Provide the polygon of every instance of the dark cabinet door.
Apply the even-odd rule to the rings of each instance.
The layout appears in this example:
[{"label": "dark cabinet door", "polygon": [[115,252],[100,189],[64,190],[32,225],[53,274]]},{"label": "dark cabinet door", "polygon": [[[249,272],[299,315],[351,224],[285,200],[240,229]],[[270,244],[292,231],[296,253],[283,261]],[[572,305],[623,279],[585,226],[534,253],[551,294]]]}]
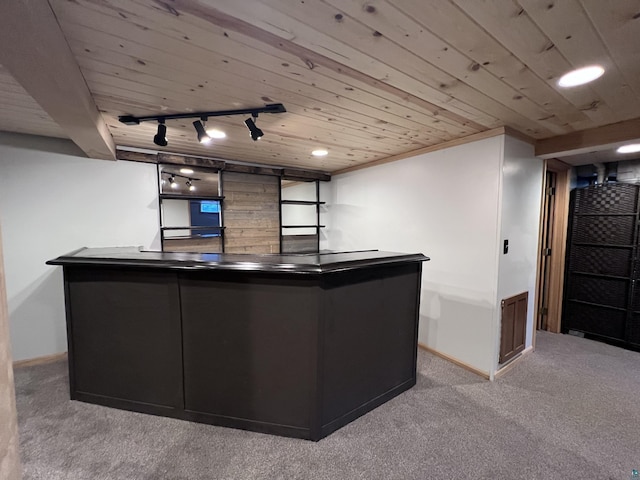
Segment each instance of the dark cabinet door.
[{"label": "dark cabinet door", "polygon": [[119,399],[157,407],[182,408],[182,360],[179,298],[175,273],[150,270],[123,270],[93,267],[65,267],[68,311],[74,315],[69,329],[70,375],[72,399],[89,395],[95,401],[106,398]]},{"label": "dark cabinet door", "polygon": [[316,380],[318,289],[312,282],[301,279],[247,277],[227,272],[193,272],[180,274],[180,292],[182,304],[183,332],[185,409],[192,412],[216,416],[218,424],[228,419],[273,425],[309,430],[312,413],[311,401]]},{"label": "dark cabinet door", "polygon": [[502,301],[502,315],[501,338],[499,362],[503,363],[511,359],[516,355],[524,350],[525,346],[528,292],[524,293],[511,297]]}]

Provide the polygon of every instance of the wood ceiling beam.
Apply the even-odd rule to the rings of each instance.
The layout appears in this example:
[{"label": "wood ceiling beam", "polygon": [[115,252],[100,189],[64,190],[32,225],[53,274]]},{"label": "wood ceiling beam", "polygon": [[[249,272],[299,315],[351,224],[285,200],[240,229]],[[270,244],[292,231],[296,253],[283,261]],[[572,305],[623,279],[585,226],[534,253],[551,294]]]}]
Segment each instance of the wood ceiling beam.
[{"label": "wood ceiling beam", "polygon": [[96,105],[68,43],[48,2],[43,0],[13,0],[3,3],[2,15],[0,15],[0,62],[12,76],[63,130],[76,145],[90,158],[115,160],[115,145],[111,134]]},{"label": "wood ceiling beam", "polygon": [[158,153],[145,153],[134,151],[116,149],[116,156],[118,160],[139,162],[144,163],[151,163],[158,164]]},{"label": "wood ceiling beam", "polygon": [[116,153],[118,160],[133,161],[137,162],[179,165],[185,165],[197,167],[202,167],[229,172],[277,176],[286,179],[292,179],[302,181],[318,180],[323,181],[331,181],[331,175],[327,173],[313,170],[264,166],[235,163],[204,157],[161,152],[155,153],[147,153],[135,151],[118,149]]},{"label": "wood ceiling beam", "polygon": [[586,153],[614,148],[626,143],[631,142],[640,141],[640,118],[629,120],[559,136],[538,140],[535,145],[535,155],[541,158],[563,157],[564,156]]},{"label": "wood ceiling beam", "polygon": [[481,131],[486,131],[486,127],[455,113],[451,112],[423,99],[394,86],[374,78],[351,67],[322,55],[285,38],[266,31],[241,19],[236,18],[200,1],[186,0],[172,0],[170,4],[158,1],[159,6],[164,6],[171,14],[178,15],[182,12],[196,16],[222,28],[237,32],[293,55],[301,59],[312,69],[316,66],[322,66],[335,72],[365,83],[425,109],[435,116],[441,117],[458,124]]},{"label": "wood ceiling beam", "polygon": [[225,163],[224,161],[203,157],[195,157],[178,154],[158,152],[158,163],[180,165],[202,167],[210,168],[220,170],[225,168]]}]

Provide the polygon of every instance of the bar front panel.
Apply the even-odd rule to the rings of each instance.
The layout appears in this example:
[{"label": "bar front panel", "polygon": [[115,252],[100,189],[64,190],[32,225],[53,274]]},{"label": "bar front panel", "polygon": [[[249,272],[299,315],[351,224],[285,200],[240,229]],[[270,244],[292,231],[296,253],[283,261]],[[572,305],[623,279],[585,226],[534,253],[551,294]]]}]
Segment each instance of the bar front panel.
[{"label": "bar front panel", "polygon": [[312,398],[315,386],[316,370],[317,288],[314,281],[307,279],[270,278],[266,276],[209,272],[205,273],[185,273],[180,275],[180,293],[182,304],[185,397],[185,410],[225,417],[248,420],[276,425],[308,429],[313,415]]},{"label": "bar front panel", "polygon": [[327,276],[323,285],[325,289],[323,379],[323,407],[322,424],[326,425],[377,398],[391,392],[398,386],[400,390],[409,388],[415,384],[415,359],[417,344],[417,326],[418,316],[416,299],[419,292],[421,265],[417,263],[400,266],[379,267]]},{"label": "bar front panel", "polygon": [[86,394],[159,406],[182,408],[182,383],[179,298],[175,273],[165,271],[109,268],[105,267],[66,267],[65,272],[68,294],[69,310],[72,317],[69,335],[72,344],[73,358],[70,363],[75,393]]}]

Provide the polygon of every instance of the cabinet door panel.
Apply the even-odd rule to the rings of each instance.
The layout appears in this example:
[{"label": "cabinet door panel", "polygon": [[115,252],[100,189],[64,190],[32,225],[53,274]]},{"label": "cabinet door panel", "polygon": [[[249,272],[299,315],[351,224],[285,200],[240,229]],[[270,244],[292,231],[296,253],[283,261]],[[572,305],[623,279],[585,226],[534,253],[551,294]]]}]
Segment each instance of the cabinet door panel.
[{"label": "cabinet door panel", "polygon": [[190,273],[181,275],[180,288],[182,303],[184,354],[185,408],[190,411],[225,417],[295,427],[310,428],[311,402],[316,380],[317,336],[317,290],[302,279],[291,281],[258,277],[234,279],[234,275],[227,272],[221,275],[214,273]]},{"label": "cabinet door panel", "polygon": [[501,337],[499,363],[503,363],[509,360],[525,349],[528,292],[527,292],[502,300]]},{"label": "cabinet door panel", "polygon": [[72,315],[72,324],[70,328],[70,353],[72,350],[72,393],[76,392],[167,407],[182,408],[182,384],[179,300],[176,275],[170,272],[121,270],[109,268],[66,268],[69,307]]}]

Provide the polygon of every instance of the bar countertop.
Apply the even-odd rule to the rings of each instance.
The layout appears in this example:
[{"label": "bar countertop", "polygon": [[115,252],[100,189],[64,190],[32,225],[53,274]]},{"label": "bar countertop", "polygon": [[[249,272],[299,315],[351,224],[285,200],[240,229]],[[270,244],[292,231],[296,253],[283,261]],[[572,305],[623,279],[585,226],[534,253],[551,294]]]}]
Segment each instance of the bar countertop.
[{"label": "bar countertop", "polygon": [[325,252],[305,254],[260,254],[202,253],[175,253],[143,250],[139,247],[124,247],[90,248],[84,247],[48,261],[47,265],[79,266],[84,265],[123,266],[168,269],[173,270],[221,270],[255,272],[274,272],[309,275],[339,272],[379,265],[408,263],[428,261],[430,259],[422,254],[408,254],[373,250],[338,252]]}]

